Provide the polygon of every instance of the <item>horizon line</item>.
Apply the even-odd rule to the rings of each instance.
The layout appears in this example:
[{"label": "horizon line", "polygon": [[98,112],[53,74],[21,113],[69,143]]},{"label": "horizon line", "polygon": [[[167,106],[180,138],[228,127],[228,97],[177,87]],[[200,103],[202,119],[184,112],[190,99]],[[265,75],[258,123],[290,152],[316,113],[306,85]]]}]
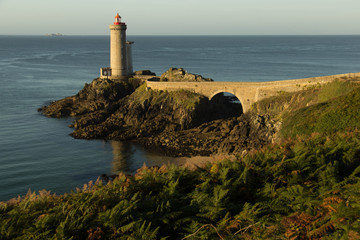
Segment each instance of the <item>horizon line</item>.
[{"label": "horizon line", "polygon": [[[278,36],[360,36],[360,32],[355,34],[182,34],[184,35],[176,34],[152,34],[154,35],[147,34],[127,34],[127,36],[152,37],[200,37],[204,36],[205,37],[209,36],[213,37],[220,36],[218,37],[225,36]],[[59,36],[47,36],[47,34],[0,34],[0,36],[34,36],[55,37],[78,36],[100,36],[98,37],[106,36],[110,36],[106,34],[63,34]]]}]

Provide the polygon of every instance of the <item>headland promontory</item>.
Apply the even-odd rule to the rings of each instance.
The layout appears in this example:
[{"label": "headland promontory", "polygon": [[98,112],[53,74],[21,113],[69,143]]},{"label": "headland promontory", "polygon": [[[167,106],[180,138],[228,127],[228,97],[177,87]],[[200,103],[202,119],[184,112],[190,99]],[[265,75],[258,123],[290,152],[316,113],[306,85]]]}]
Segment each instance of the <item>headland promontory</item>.
[{"label": "headland promontory", "polygon": [[248,111],[243,112],[241,103],[235,103],[223,94],[219,94],[210,100],[209,98],[196,92],[183,89],[171,90],[154,90],[148,87],[146,80],[158,82],[183,82],[185,86],[187,82],[210,83],[214,80],[195,74],[187,73],[184,69],[171,68],[158,77],[150,71],[138,71],[126,81],[121,81],[101,78],[95,79],[89,84],[85,84],[84,88],[75,95],[52,103],[40,109],[45,116],[52,117],[75,117],[73,124],[74,131],[71,135],[76,138],[133,141],[170,156],[207,156],[217,154],[231,155],[244,154],[250,150],[260,148],[272,142],[278,141],[284,113],[301,106],[307,106],[318,103],[314,100],[307,102],[301,96],[308,91],[319,92],[321,88],[335,81],[356,82],[356,74],[323,77],[321,85],[320,78],[313,82],[304,80],[302,86],[297,86],[298,91],[294,92],[278,91],[269,97],[254,103]]}]

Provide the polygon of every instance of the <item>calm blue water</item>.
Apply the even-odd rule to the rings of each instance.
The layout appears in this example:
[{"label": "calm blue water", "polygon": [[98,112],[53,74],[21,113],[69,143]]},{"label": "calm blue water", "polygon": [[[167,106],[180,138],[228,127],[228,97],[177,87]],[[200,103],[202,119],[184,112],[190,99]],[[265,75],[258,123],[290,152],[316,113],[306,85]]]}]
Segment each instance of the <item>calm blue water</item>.
[{"label": "calm blue water", "polygon": [[[72,131],[67,127],[72,119],[49,119],[38,113],[36,109],[51,101],[75,94],[86,84],[99,75],[99,68],[109,66],[109,36],[90,36],[84,37],[66,36],[62,37],[24,36],[0,36],[0,201],[25,194],[29,188],[37,191],[45,188],[57,193],[64,193],[95,179],[103,173],[110,174],[121,170],[133,172],[145,162],[150,165],[169,160],[142,150],[139,146],[116,142],[76,140],[67,135]],[[170,67],[183,67],[190,72],[201,74],[205,77],[210,77],[217,81],[266,81],[299,78],[355,72],[360,72],[360,36],[207,36],[201,37],[131,36],[127,39],[135,41],[133,48],[134,70],[150,69],[160,75]]]}]

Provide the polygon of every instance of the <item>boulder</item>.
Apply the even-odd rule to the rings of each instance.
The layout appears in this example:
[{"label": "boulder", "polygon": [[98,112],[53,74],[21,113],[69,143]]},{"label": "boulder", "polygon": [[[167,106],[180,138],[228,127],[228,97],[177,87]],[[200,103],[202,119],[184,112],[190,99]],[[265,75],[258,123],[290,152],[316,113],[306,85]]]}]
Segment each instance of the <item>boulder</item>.
[{"label": "boulder", "polygon": [[166,72],[161,75],[160,80],[160,81],[179,82],[198,82],[213,81],[213,79],[209,78],[205,78],[200,75],[196,74],[188,73],[182,68],[169,68]]},{"label": "boulder", "polygon": [[135,72],[134,71],[134,75],[140,75],[151,76],[155,76],[157,75],[149,70],[139,70]]}]

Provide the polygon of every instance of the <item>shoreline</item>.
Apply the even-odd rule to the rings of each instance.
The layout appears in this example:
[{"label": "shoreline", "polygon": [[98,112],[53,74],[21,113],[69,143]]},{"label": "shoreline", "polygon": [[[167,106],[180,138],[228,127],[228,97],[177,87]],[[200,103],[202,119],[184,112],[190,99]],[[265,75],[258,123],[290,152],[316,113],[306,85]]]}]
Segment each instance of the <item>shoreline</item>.
[{"label": "shoreline", "polygon": [[[87,84],[75,95],[53,102],[49,105],[39,109],[45,116],[59,118],[71,116],[76,117],[71,126],[74,130],[70,135],[77,139],[98,139],[124,141],[131,141],[142,146],[148,150],[154,150],[166,156],[178,157],[211,156],[218,154],[232,155],[241,154],[245,151],[260,148],[274,141],[281,126],[281,121],[275,116],[287,107],[284,101],[291,98],[295,92],[316,89],[338,79],[357,77],[360,73],[353,73],[284,81],[285,86],[277,86],[279,82],[268,82],[271,87],[260,99],[260,90],[246,87],[240,91],[256,92],[254,99],[247,99],[248,108],[244,109],[244,100],[235,95],[241,104],[230,104],[223,95],[215,95],[210,97],[201,93],[197,93],[185,88],[190,84],[202,86],[207,85],[218,87],[212,90],[220,93],[232,91],[219,90],[218,82],[214,82],[210,79],[197,74],[192,74],[181,68],[171,68],[161,75],[158,82],[144,82],[145,78],[154,76],[150,70],[137,71],[135,76],[126,81],[121,81],[98,78]],[[170,89],[151,89],[155,86],[146,86],[150,83],[185,86],[184,88]],[[273,98],[280,95],[282,99],[277,103],[267,99]],[[272,113],[265,109],[272,107],[279,108]],[[181,160],[185,165],[186,160]],[[236,81],[234,85],[240,85]],[[291,88],[287,85],[291,84]]]}]

